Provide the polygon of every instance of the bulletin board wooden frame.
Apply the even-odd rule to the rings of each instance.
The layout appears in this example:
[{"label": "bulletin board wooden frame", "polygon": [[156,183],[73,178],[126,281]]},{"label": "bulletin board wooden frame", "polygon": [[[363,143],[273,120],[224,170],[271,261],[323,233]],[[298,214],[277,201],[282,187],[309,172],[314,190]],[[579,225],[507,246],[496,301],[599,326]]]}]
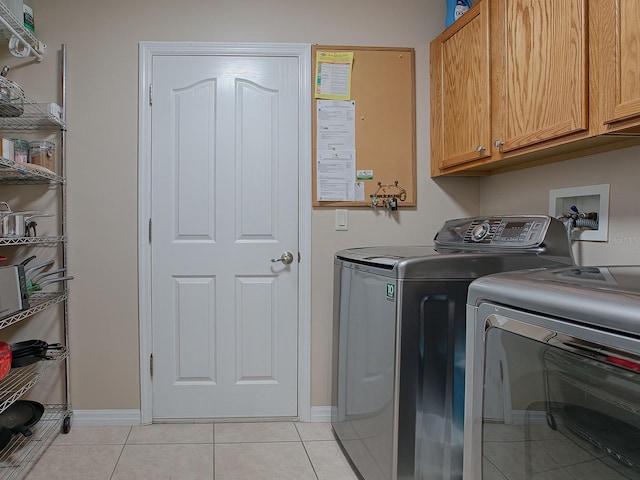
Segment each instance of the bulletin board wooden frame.
[{"label": "bulletin board wooden frame", "polygon": [[[312,50],[312,148],[313,206],[371,207],[371,194],[397,193],[398,189],[384,187],[396,183],[407,192],[405,201],[398,201],[398,207],[414,207],[416,203],[416,138],[415,105],[415,52],[413,48],[366,47],[313,45]],[[373,170],[373,180],[364,180],[364,201],[317,201],[317,157],[316,153],[317,137],[317,100],[315,96],[315,66],[317,52],[345,52],[354,53],[351,82],[351,99],[355,101],[356,170]],[[380,191],[378,181],[383,185]]]}]

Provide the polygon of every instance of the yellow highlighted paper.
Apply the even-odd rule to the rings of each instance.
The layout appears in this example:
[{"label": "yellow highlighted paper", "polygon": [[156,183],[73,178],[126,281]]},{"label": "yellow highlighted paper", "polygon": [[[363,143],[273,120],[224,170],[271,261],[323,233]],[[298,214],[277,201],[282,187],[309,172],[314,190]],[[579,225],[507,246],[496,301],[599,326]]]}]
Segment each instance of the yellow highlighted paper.
[{"label": "yellow highlighted paper", "polygon": [[315,72],[316,76],[315,89],[315,98],[319,99],[342,100],[351,100],[351,77],[353,62],[353,52],[317,52],[316,57]]}]

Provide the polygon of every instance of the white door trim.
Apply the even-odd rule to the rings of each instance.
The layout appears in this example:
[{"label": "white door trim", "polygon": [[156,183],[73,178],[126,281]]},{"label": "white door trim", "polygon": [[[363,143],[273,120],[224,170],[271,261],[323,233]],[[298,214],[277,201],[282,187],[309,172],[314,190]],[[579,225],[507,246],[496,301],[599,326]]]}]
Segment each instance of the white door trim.
[{"label": "white door trim", "polygon": [[300,421],[311,421],[310,377],[311,367],[311,214],[311,114],[311,48],[309,44],[153,42],[139,42],[139,53],[138,198],[138,243],[140,364],[141,424],[152,424],[152,383],[150,373],[150,355],[152,351],[151,286],[151,249],[149,241],[149,220],[151,216],[151,118],[149,85],[152,73],[152,61],[154,56],[167,55],[249,55],[294,56],[298,58],[300,67],[299,78],[299,150],[299,246],[301,258],[299,266],[298,314],[299,322],[298,355],[298,414]]}]

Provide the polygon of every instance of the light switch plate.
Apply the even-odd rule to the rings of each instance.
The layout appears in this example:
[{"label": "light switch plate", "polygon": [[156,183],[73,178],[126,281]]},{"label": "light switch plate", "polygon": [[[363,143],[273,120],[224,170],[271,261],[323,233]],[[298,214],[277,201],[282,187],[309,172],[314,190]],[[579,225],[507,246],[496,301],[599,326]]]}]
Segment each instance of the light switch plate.
[{"label": "light switch plate", "polygon": [[335,231],[344,231],[348,230],[348,210],[344,209],[337,209],[335,219]]}]

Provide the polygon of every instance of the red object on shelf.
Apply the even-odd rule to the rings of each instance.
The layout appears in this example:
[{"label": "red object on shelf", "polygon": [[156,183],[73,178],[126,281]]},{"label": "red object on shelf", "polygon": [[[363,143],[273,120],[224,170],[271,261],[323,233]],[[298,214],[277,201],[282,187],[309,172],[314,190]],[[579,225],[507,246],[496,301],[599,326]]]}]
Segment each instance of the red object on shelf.
[{"label": "red object on shelf", "polygon": [[2,380],[9,372],[11,368],[12,356],[12,352],[11,347],[9,344],[0,341],[0,380]]}]

